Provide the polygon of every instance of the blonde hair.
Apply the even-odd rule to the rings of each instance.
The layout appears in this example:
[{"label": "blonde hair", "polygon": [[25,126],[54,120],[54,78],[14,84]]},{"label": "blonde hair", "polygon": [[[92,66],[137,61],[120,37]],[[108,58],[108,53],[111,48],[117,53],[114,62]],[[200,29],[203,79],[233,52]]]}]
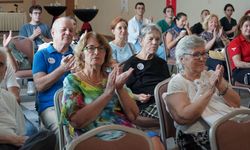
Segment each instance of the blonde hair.
[{"label": "blonde hair", "polygon": [[204,21],[202,25],[204,30],[207,31],[208,29],[208,23],[211,19],[212,21],[213,16],[214,17],[217,19],[218,27],[217,25],[216,29],[218,32],[221,27],[220,22],[218,16],[214,14],[211,14],[207,16],[206,17],[204,20]]},{"label": "blonde hair", "polygon": [[87,46],[87,42],[89,38],[93,38],[97,40],[99,44],[105,48],[106,49],[106,53],[105,57],[104,62],[101,68],[104,73],[106,69],[106,68],[111,66],[112,50],[106,38],[100,34],[95,32],[89,32],[82,36],[80,39],[74,50],[74,54],[76,61],[77,70],[82,70],[84,68],[85,64],[85,57],[83,51],[86,46]]}]

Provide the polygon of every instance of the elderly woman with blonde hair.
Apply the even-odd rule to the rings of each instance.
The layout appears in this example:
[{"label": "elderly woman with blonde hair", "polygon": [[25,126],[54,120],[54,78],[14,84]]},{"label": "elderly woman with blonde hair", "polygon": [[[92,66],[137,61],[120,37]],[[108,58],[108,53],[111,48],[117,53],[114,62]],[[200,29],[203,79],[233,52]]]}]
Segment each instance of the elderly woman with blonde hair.
[{"label": "elderly woman with blonde hair", "polygon": [[164,94],[165,101],[167,105],[167,110],[169,111],[175,122],[175,126],[177,130],[177,143],[180,149],[190,150],[197,149],[210,149],[210,144],[208,134],[209,129],[214,120],[209,120],[210,115],[207,112],[212,108],[211,110],[218,110],[211,113],[216,115],[221,114],[222,116],[224,112],[230,112],[240,105],[240,97],[229,85],[223,77],[223,66],[217,64],[216,71],[209,71],[205,70],[205,63],[208,55],[205,49],[205,44],[203,40],[195,35],[187,36],[180,40],[175,50],[177,64],[179,68],[180,72],[171,79],[168,86],[168,90],[166,94]]},{"label": "elderly woman with blonde hair", "polygon": [[[203,27],[204,31],[202,32],[200,36],[206,41],[205,48],[208,51],[220,51],[226,47],[230,41],[229,41],[224,33],[223,29],[220,24],[218,16],[214,14],[209,14],[205,19],[203,23]],[[215,70],[218,64],[223,65],[224,69],[226,69],[226,62],[223,60],[219,59],[216,57],[208,57],[206,64],[208,68],[208,70]],[[227,74],[225,70],[224,76],[227,80]]]}]

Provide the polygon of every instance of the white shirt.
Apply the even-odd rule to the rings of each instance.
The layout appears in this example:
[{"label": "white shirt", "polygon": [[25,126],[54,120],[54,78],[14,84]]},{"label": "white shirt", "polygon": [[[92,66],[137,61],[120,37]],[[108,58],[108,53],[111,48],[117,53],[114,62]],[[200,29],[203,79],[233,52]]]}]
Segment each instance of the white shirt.
[{"label": "white shirt", "polygon": [[[129,20],[128,23],[128,42],[135,44],[137,42],[140,32],[141,29],[137,20],[136,19],[135,15],[134,17]],[[147,24],[151,22],[149,19],[145,18],[143,18],[143,23],[142,23],[143,25]]]},{"label": "white shirt", "polygon": [[14,70],[12,66],[8,63],[7,64],[7,68],[4,78],[0,84],[0,87],[7,90],[8,88],[12,87],[16,87],[20,88],[20,86],[17,82]]},{"label": "white shirt", "polygon": [[0,88],[0,135],[24,135],[25,133],[25,120],[21,109],[14,96],[9,92],[5,90]]}]

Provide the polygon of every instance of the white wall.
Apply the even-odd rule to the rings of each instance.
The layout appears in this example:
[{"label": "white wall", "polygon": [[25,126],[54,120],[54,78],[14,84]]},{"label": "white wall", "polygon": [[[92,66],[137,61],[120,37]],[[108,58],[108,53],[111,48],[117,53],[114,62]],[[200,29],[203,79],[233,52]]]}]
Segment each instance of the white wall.
[{"label": "white wall", "polygon": [[[87,8],[95,6],[99,9],[99,12],[95,18],[90,22],[94,30],[101,33],[111,35],[111,32],[109,28],[110,22],[117,16],[121,16],[128,20],[134,16],[134,6],[136,2],[140,1],[144,2],[146,6],[146,10],[145,15],[146,17],[153,16],[155,22],[164,17],[162,11],[165,6],[166,0],[128,0],[128,12],[122,12],[120,8],[121,0],[77,0],[77,4],[78,4],[77,8]],[[238,21],[241,16],[243,15],[246,10],[250,9],[250,0],[177,0],[177,12],[183,11],[188,15],[188,19],[191,26],[200,20],[200,14],[201,10],[205,8],[210,10],[213,13],[217,14],[220,18],[224,16],[223,8],[226,3],[231,3],[235,7],[235,11],[233,17]],[[63,4],[65,3],[65,0],[37,0],[37,4],[40,4],[41,6],[48,5],[52,2],[58,1]],[[24,0],[24,3],[22,4],[19,3],[19,8],[24,11],[27,12],[31,4],[31,0]],[[52,18],[44,9],[42,16],[42,21],[50,25]],[[0,6],[6,11],[14,10],[15,8],[12,3],[10,4],[6,4],[0,3]],[[83,23],[78,19],[78,31]],[[66,15],[62,14],[61,16]]]},{"label": "white wall", "polygon": [[210,10],[210,12],[215,14],[219,16],[219,18],[222,18],[224,15],[224,7],[227,3],[231,3],[234,6],[235,12],[234,12],[232,17],[236,19],[237,21],[238,22],[240,18],[245,12],[246,10],[250,9],[250,0],[177,0],[177,12],[181,12],[179,11],[185,12],[188,16],[188,21],[189,19],[190,26],[199,21],[200,15],[200,13],[202,9],[206,9]]},{"label": "white wall", "polygon": [[[226,3],[230,3],[234,6],[235,10],[233,17],[238,21],[243,14],[246,10],[250,9],[250,0],[177,0],[177,12],[183,11],[188,15],[188,19],[191,26],[200,20],[200,14],[201,10],[205,8],[210,10],[213,13],[217,14],[220,18],[224,16],[224,12],[223,9]],[[95,31],[100,32],[104,34],[111,34],[110,31],[109,26],[112,19],[117,16],[121,16],[126,19],[130,19],[134,14],[134,6],[136,2],[141,1],[140,0],[128,0],[129,12],[121,12],[120,5],[122,0],[78,0],[78,8],[92,7],[95,5],[99,10],[99,12],[95,18],[91,22],[92,27]],[[163,17],[162,11],[165,6],[165,0],[141,0],[143,2],[145,3],[146,8],[145,17],[153,16],[155,22]],[[79,21],[78,26],[82,23]]]},{"label": "white wall", "polygon": [[[90,22],[92,26],[93,30],[104,34],[108,34],[111,35],[111,30],[110,32],[109,26],[112,20],[117,16],[121,16],[126,19],[128,20],[134,16],[134,6],[139,0],[128,0],[128,12],[121,11],[121,0],[78,0],[78,8],[84,8],[96,6],[99,10],[99,11],[96,17]],[[141,0],[141,1],[145,3],[146,8],[145,17],[153,16],[154,20],[158,20],[163,17],[162,9],[164,8],[165,4],[165,0]],[[77,21],[80,22],[81,25],[81,21]],[[79,22],[78,25],[79,27]]]}]

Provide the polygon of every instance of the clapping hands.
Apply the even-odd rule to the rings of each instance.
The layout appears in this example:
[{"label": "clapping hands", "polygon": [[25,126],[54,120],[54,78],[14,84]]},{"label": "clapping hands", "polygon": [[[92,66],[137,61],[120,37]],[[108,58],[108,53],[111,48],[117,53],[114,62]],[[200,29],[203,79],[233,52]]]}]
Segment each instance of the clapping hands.
[{"label": "clapping hands", "polygon": [[63,67],[65,72],[69,71],[73,69],[74,69],[75,57],[71,54],[69,55],[68,55],[62,58],[61,62],[61,66]]},{"label": "clapping hands", "polygon": [[221,83],[223,79],[224,69],[224,67],[223,66],[218,64],[216,67],[216,69],[214,73],[213,73],[209,79],[210,85],[213,87],[218,87]]},{"label": "clapping hands", "polygon": [[109,75],[108,78],[108,79],[105,91],[111,93],[112,93],[116,90],[122,89],[124,85],[133,71],[134,70],[133,68],[129,68],[127,71],[123,72],[122,73],[122,68],[120,66],[116,66]]}]

